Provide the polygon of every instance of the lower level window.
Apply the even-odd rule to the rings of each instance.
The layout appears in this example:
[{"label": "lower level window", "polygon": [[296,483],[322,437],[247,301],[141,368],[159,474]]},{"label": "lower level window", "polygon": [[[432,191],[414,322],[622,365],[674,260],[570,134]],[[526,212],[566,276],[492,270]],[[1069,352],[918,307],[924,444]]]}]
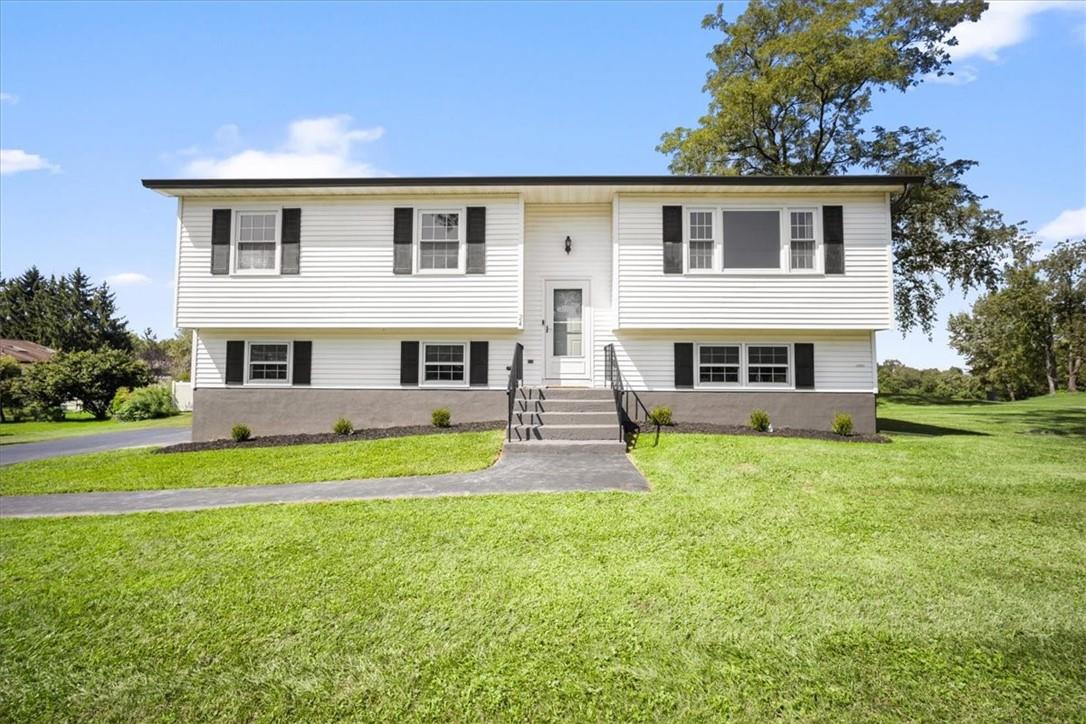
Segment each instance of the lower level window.
[{"label": "lower level window", "polygon": [[699,382],[703,384],[716,384],[739,383],[740,379],[740,353],[738,345],[718,346],[708,346],[704,345],[699,347]]},{"label": "lower level window", "polygon": [[248,379],[252,382],[286,382],[288,378],[289,343],[250,343],[249,347],[248,370]]},{"label": "lower level window", "polygon": [[760,384],[788,384],[789,353],[788,345],[772,346],[747,346],[747,374],[749,383]]},{"label": "lower level window", "polygon": [[426,344],[424,348],[423,365],[423,378],[425,382],[440,383],[462,383],[465,379],[465,344]]}]

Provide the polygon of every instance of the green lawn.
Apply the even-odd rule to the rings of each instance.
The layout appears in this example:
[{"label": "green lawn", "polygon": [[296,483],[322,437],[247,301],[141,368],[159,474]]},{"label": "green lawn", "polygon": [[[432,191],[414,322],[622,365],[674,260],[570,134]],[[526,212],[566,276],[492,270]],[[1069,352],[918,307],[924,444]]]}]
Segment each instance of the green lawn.
[{"label": "green lawn", "polygon": [[15,464],[0,469],[0,495],[232,486],[434,474],[475,470],[490,466],[500,453],[502,434],[498,431],[434,435],[327,444],[221,450],[156,455],[150,447],[54,458]]},{"label": "green lawn", "polygon": [[191,425],[191,414],[185,413],[170,417],[143,421],[123,422],[114,418],[103,420],[96,420],[88,413],[67,413],[66,420],[59,422],[10,422],[0,423],[0,445],[36,442],[60,438],[124,430],[155,428],[187,427]]},{"label": "green lawn", "polygon": [[359,720],[842,720],[1083,721],[1086,705],[1086,394],[1023,403],[937,406],[888,403],[880,411],[896,431],[887,445],[664,433],[659,447],[638,449],[633,456],[654,485],[652,493],[496,496],[239,508],[200,512],[0,521],[0,719]]}]

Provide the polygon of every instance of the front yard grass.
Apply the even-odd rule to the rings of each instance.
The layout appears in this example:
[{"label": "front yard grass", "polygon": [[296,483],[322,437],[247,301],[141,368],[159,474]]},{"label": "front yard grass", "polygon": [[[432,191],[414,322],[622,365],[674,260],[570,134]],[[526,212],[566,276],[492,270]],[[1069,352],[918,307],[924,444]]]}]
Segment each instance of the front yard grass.
[{"label": "front yard grass", "polygon": [[113,451],[24,462],[0,468],[0,495],[217,487],[436,474],[477,470],[492,465],[501,448],[502,431],[430,435],[339,443],[159,454],[148,448]]},{"label": "front yard grass", "polygon": [[259,507],[121,516],[0,521],[0,719],[9,720],[549,720],[857,720],[1082,721],[1086,709],[1086,394],[1019,403],[934,406],[887,402],[880,411],[900,429],[887,445],[843,444],[814,440],[667,434],[632,455],[655,487],[649,494],[580,494],[470,497]]},{"label": "front yard grass", "polygon": [[65,420],[57,422],[41,422],[37,421],[0,423],[0,445],[18,444],[93,434],[151,428],[164,428],[187,427],[191,425],[191,413],[183,413],[170,417],[140,421],[124,422],[114,418],[103,420],[96,420],[91,414],[82,412],[72,412],[66,414]]}]

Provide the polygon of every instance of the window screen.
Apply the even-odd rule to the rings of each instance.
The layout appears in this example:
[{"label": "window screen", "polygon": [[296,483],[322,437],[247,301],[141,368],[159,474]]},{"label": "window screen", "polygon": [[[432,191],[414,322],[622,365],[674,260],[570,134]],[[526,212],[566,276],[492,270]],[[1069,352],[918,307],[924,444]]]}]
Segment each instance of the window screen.
[{"label": "window screen", "polygon": [[780,211],[724,211],[723,218],[724,269],[773,269],[780,268]]}]

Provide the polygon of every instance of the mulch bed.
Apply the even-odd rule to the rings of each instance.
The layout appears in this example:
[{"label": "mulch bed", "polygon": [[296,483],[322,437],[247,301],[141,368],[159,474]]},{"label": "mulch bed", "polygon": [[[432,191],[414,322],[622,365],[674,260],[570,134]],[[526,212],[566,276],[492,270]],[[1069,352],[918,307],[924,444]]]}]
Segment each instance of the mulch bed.
[{"label": "mulch bed", "polygon": [[[712,434],[745,435],[776,438],[800,438],[848,442],[889,443],[891,439],[877,434],[856,434],[848,436],[837,435],[831,431],[786,428],[776,429],[772,432],[759,432],[747,426],[706,423],[677,423],[672,426],[661,427],[661,434],[669,433],[689,433]],[[641,436],[655,436],[655,427],[649,424],[642,426]]]},{"label": "mulch bed", "polygon": [[333,433],[296,434],[254,437],[244,442],[236,442],[230,439],[184,443],[159,448],[154,452],[162,454],[215,450],[269,447],[309,444],[327,444],[422,435],[487,431],[505,429],[506,423],[501,421],[456,424],[446,428],[441,428],[430,425],[359,429],[348,435],[338,435]]}]

